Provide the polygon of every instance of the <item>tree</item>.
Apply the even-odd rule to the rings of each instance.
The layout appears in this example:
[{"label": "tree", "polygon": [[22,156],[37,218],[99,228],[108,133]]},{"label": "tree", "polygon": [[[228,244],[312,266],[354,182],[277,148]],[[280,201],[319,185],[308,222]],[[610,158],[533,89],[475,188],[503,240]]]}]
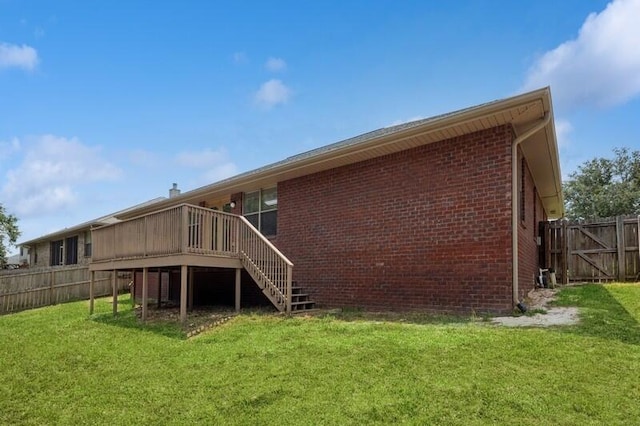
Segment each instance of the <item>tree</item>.
[{"label": "tree", "polygon": [[563,188],[566,207],[566,214],[569,219],[591,219],[609,217],[620,215],[640,214],[640,151],[632,151],[627,148],[614,148],[615,159],[597,158],[588,161],[579,166],[578,170],[570,174],[570,179],[563,184]]},{"label": "tree", "polygon": [[14,245],[20,234],[17,224],[17,219],[14,215],[8,214],[5,210],[4,206],[0,203],[0,268],[4,267],[7,261],[6,257],[7,253],[7,244]]}]

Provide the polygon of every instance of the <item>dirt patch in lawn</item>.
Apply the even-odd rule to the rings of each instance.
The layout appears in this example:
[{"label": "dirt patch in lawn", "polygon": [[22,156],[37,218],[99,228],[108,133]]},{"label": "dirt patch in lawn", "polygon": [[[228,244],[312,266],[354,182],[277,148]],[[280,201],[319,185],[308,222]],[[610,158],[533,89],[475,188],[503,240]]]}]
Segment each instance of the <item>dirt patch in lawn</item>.
[{"label": "dirt patch in lawn", "polygon": [[[190,310],[187,314],[187,323],[181,326],[187,338],[192,337],[212,328],[228,321],[234,317],[236,313],[232,308],[222,307],[201,307]],[[164,306],[160,308],[149,307],[147,314],[147,323],[179,323],[180,317],[180,312],[178,307],[172,306]],[[138,306],[135,310],[136,316],[141,320],[142,312],[142,308]]]},{"label": "dirt patch in lawn", "polygon": [[538,327],[561,326],[577,324],[579,321],[579,315],[578,308],[572,307],[547,307],[548,303],[554,299],[558,290],[554,289],[534,289],[529,294],[525,303],[529,312],[542,311],[531,315],[524,314],[520,316],[496,317],[491,319],[492,323],[505,326],[514,327]]}]

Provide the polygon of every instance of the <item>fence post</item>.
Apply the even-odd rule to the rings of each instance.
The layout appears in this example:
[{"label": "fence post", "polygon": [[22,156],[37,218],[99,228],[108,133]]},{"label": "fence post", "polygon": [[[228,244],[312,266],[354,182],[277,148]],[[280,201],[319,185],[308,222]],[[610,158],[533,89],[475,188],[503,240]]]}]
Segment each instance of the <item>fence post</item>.
[{"label": "fence post", "polygon": [[118,294],[117,283],[117,270],[113,270],[111,279],[112,281],[112,288],[113,304],[112,308],[114,317],[117,313]]},{"label": "fence post", "polygon": [[618,281],[622,282],[626,280],[626,250],[624,227],[624,216],[616,216],[616,234],[617,246],[618,268],[618,272],[617,277]]},{"label": "fence post", "polygon": [[95,271],[91,271],[90,273],[89,292],[89,313],[91,316],[94,312],[94,293],[95,275]]},{"label": "fence post", "polygon": [[49,304],[51,305],[55,304],[54,297],[55,276],[55,270],[52,270],[50,276],[50,292]]},{"label": "fence post", "polygon": [[568,271],[570,267],[569,252],[569,246],[568,225],[567,221],[563,219],[562,228],[562,235],[561,246],[562,254],[561,252],[562,263],[561,261],[562,269],[562,281],[566,286],[569,282],[569,273]]}]

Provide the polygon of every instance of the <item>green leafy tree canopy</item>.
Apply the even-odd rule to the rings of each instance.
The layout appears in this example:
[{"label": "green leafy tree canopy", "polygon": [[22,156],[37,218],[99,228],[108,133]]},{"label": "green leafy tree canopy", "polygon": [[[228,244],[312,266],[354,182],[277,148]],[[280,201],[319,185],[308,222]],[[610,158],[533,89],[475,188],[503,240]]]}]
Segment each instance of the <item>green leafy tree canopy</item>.
[{"label": "green leafy tree canopy", "polygon": [[570,179],[563,184],[566,212],[567,218],[576,220],[602,218],[623,215],[640,214],[640,151],[632,151],[627,148],[614,148],[614,159],[602,158],[596,158],[588,161],[579,166],[578,170],[570,174]]},{"label": "green leafy tree canopy", "polygon": [[17,220],[16,216],[7,213],[3,205],[0,203],[0,267],[4,267],[6,263],[7,249],[9,244],[14,245],[20,234],[17,224]]}]

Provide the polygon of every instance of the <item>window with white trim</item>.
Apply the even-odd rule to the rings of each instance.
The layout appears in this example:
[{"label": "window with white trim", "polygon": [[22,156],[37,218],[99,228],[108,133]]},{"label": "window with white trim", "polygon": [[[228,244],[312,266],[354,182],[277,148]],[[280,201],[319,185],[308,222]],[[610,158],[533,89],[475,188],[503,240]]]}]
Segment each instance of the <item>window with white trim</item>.
[{"label": "window with white trim", "polygon": [[50,243],[50,266],[64,265],[64,240],[58,240]]},{"label": "window with white trim", "polygon": [[272,236],[277,234],[277,187],[263,189],[256,191],[245,193],[243,197],[243,214],[250,223],[260,231],[263,235]]}]

